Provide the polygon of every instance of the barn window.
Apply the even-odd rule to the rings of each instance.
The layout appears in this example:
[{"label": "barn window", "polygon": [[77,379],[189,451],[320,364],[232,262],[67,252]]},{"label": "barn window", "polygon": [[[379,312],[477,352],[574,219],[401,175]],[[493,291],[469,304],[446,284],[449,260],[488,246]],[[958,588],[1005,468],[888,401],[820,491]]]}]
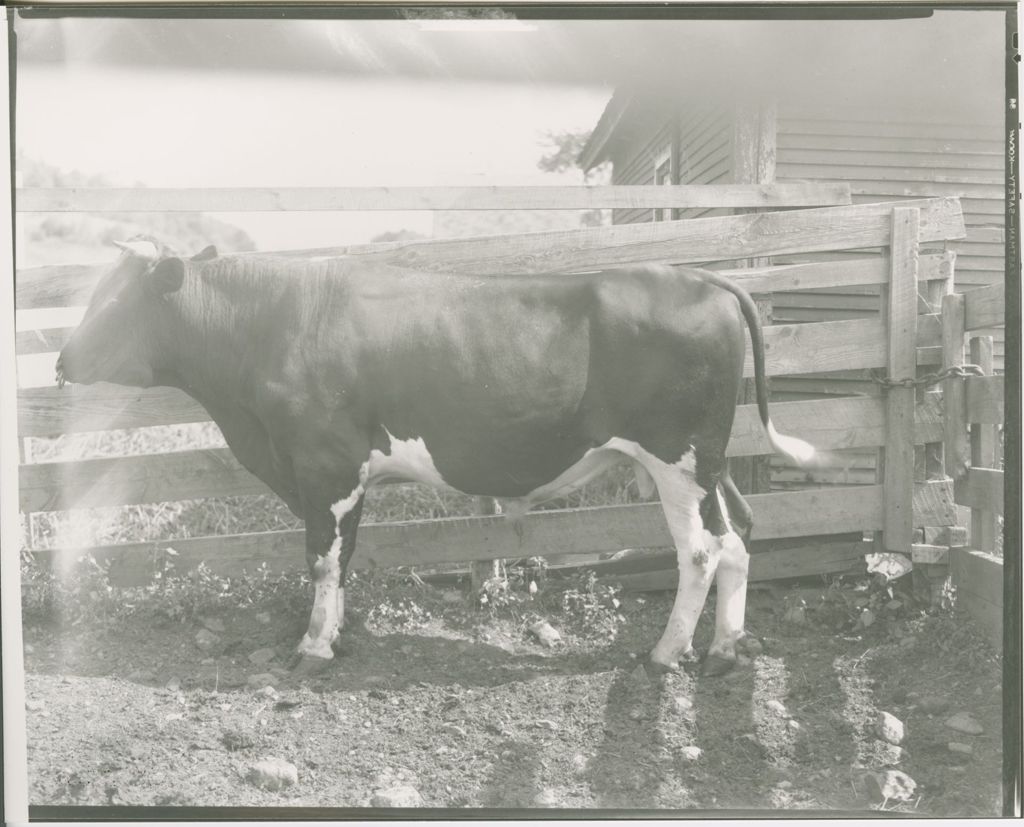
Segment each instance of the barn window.
[{"label": "barn window", "polygon": [[[667,147],[655,157],[654,183],[659,186],[672,184],[672,165],[671,148]],[[670,208],[658,208],[654,210],[654,221],[661,221],[672,220],[674,211]]]}]

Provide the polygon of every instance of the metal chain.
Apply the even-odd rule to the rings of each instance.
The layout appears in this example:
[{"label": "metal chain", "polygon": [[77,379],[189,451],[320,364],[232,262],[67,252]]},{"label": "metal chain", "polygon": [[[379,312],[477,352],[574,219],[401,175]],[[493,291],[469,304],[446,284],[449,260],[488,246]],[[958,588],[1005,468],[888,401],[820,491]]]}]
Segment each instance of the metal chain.
[{"label": "metal chain", "polygon": [[965,378],[969,376],[984,376],[984,372],[978,365],[970,364],[965,364],[949,367],[937,372],[926,374],[916,378],[907,378],[896,380],[887,377],[883,378],[872,377],[872,381],[885,389],[897,387],[908,388],[934,385],[948,378]]}]

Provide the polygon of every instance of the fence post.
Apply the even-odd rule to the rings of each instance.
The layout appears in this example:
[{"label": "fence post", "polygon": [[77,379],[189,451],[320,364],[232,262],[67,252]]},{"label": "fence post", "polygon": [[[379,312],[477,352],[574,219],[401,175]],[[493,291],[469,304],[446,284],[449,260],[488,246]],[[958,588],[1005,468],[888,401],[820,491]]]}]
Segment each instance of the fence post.
[{"label": "fence post", "polygon": [[[890,379],[914,378],[916,374],[917,286],[920,211],[915,208],[895,208],[892,215],[891,256],[891,275],[888,293],[887,318],[888,352],[887,367]],[[910,552],[913,538],[914,436],[915,388],[890,387],[886,397],[886,416],[883,540],[886,551]]]},{"label": "fence post", "polygon": [[[733,140],[733,184],[770,184],[775,182],[777,151],[777,116],[775,104],[754,106],[740,106],[735,113]],[[764,493],[770,491],[770,456],[756,456],[731,461],[731,475],[743,493]],[[772,304],[770,296],[754,296],[761,325],[772,324]],[[744,380],[741,402],[756,403],[756,387],[753,380]],[[749,267],[768,266],[771,262],[770,258],[747,259],[742,265]],[[733,210],[737,215],[758,210]],[[766,387],[770,389],[770,384],[766,379]]]},{"label": "fence post", "polygon": [[[956,252],[948,251],[943,256],[942,267],[945,274],[945,278],[932,280],[924,283],[920,294],[922,300],[919,304],[923,313],[941,314],[941,307],[944,296],[955,291],[953,276]],[[946,477],[943,453],[943,442],[927,443],[915,448],[917,469],[915,475],[916,480],[922,482]],[[941,390],[935,386],[918,388],[917,403],[925,403],[929,394],[941,397]],[[934,365],[918,366],[918,375],[936,370]]]},{"label": "fence post", "polygon": [[[968,423],[970,427],[970,443],[971,465],[976,467],[993,468],[997,467],[997,440],[996,425]],[[996,546],[997,524],[995,511],[971,508],[971,533],[970,548],[982,551],[994,551]],[[992,375],[993,369],[993,340],[991,336],[978,336],[970,339],[970,361],[979,367],[986,376]]]},{"label": "fence post", "polygon": [[[470,568],[471,586],[474,593],[478,592],[485,581],[501,575],[503,561],[499,559],[473,561]],[[475,513],[482,516],[488,516],[497,514],[497,503],[495,499],[490,497],[475,497]]]},{"label": "fence post", "polygon": [[[944,449],[946,474],[953,479],[955,488],[962,479],[969,465],[970,459],[966,419],[966,398],[963,378],[951,377],[943,380],[944,412]],[[942,369],[964,365],[965,303],[963,294],[952,293],[944,296],[942,306]]]}]

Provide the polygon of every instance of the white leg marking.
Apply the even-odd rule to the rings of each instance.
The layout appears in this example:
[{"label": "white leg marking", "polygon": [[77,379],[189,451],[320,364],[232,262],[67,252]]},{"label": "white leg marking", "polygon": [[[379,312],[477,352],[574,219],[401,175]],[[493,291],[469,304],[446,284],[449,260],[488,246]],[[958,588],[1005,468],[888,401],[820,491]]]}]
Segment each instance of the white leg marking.
[{"label": "white leg marking", "polygon": [[313,567],[314,602],[307,631],[298,646],[298,653],[328,659],[333,658],[332,644],[340,634],[344,619],[344,589],[340,584],[341,571],[340,560],[343,542],[340,532],[340,522],[354,508],[365,491],[368,474],[368,463],[364,463],[360,469],[360,482],[351,493],[330,507],[335,520],[335,538],[326,554],[317,560]]},{"label": "white leg marking", "polygon": [[748,576],[749,555],[740,537],[731,530],[720,538],[714,538],[721,552],[716,577],[717,600],[715,634],[708,652],[731,661],[735,656],[735,644],[743,635]]},{"label": "white leg marking", "polygon": [[691,648],[693,635],[718,563],[718,545],[703,527],[699,511],[700,504],[707,492],[695,481],[696,459],[692,447],[675,463],[669,464],[660,460],[635,443],[614,438],[608,445],[632,457],[649,473],[658,490],[670,532],[676,545],[679,579],[675,600],[663,635],[651,653],[652,662],[674,668],[678,656]]}]

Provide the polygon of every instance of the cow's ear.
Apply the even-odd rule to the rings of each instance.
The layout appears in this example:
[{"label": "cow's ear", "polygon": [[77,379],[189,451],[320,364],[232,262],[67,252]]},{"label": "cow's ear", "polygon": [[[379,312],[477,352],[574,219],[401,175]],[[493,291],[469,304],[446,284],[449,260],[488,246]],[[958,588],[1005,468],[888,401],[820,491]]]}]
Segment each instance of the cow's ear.
[{"label": "cow's ear", "polygon": [[182,286],[184,275],[184,262],[178,257],[168,257],[159,261],[146,275],[146,281],[149,288],[160,295],[176,291]]},{"label": "cow's ear", "polygon": [[200,262],[211,260],[218,257],[218,251],[214,245],[210,245],[191,257],[191,261]]}]

